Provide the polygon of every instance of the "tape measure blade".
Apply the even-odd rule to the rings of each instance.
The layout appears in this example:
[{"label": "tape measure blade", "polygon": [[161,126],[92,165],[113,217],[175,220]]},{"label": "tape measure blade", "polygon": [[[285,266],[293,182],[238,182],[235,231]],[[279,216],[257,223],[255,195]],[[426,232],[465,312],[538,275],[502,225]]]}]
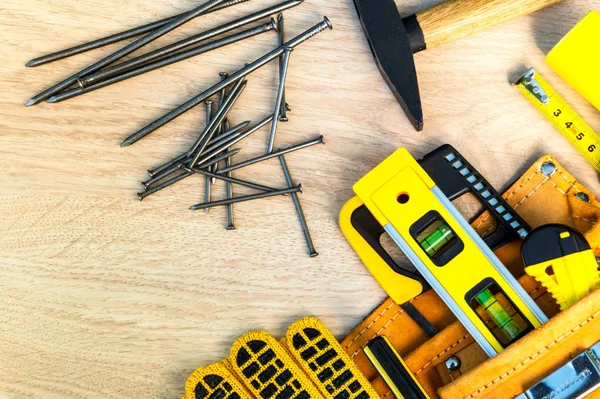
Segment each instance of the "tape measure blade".
[{"label": "tape measure blade", "polygon": [[540,87],[545,91],[549,98],[549,102],[545,105],[525,88],[522,82],[518,84],[518,88],[526,97],[554,126],[599,173],[600,171],[600,137],[551,86],[539,73],[535,73],[535,78]]}]

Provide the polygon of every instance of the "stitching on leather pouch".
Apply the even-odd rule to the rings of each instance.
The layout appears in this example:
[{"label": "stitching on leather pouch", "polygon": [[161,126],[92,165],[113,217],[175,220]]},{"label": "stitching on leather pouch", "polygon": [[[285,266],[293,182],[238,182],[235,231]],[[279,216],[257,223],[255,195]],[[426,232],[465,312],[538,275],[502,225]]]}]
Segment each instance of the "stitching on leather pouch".
[{"label": "stitching on leather pouch", "polygon": [[[377,333],[375,333],[371,339],[378,337],[384,329],[386,329],[400,314],[404,313],[404,309],[401,308]],[[362,347],[361,347],[353,353],[350,357],[353,359],[362,351]]]},{"label": "stitching on leather pouch", "polygon": [[573,215],[573,217],[584,221],[594,225],[598,224],[597,223],[597,222],[584,218],[580,217],[576,215]]},{"label": "stitching on leather pouch", "polygon": [[[513,208],[515,210],[520,206],[536,192],[546,183],[551,179],[547,177],[530,192],[525,196],[524,196],[522,200],[517,203]],[[489,228],[481,235],[484,236],[486,235],[495,229],[495,226],[493,226]],[[565,193],[561,191],[563,190],[558,189],[558,187],[553,183],[552,184],[564,195]]]},{"label": "stitching on leather pouch", "polygon": [[415,371],[415,375],[418,375],[434,362],[435,360],[439,358],[445,353],[452,349],[454,347],[458,345],[462,342],[470,337],[470,334],[467,334],[456,342],[435,356],[429,361],[420,369],[416,372]]},{"label": "stitching on leather pouch", "polygon": [[600,315],[600,310],[578,325],[564,334],[548,345],[544,347],[518,364],[478,390],[463,398],[468,399],[480,394],[487,389],[496,384],[507,377],[514,372],[557,344],[566,338],[570,335],[577,331],[587,324]]},{"label": "stitching on leather pouch", "polygon": [[377,322],[377,320],[383,316],[383,314],[387,312],[395,303],[393,301],[387,308],[383,309],[383,311],[373,320],[347,344],[343,349],[347,349],[354,343],[369,329],[370,329],[373,324]]},{"label": "stitching on leather pouch", "polygon": [[580,190],[576,187],[575,183],[570,181],[567,177],[565,173],[558,168],[557,167],[557,172],[572,186],[570,187],[574,188],[577,192],[578,193],[582,191]]}]

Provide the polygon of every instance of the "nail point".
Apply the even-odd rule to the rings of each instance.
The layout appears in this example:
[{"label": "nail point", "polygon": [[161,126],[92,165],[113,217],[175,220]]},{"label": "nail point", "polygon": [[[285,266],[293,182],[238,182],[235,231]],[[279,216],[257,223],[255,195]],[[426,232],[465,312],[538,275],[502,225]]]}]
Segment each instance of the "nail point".
[{"label": "nail point", "polygon": [[121,142],[120,148],[121,146],[122,148],[130,146],[133,143],[131,143],[126,140],[126,142],[125,140],[122,144]]},{"label": "nail point", "polygon": [[32,60],[28,62],[27,61],[26,67],[33,67],[37,66],[37,64],[36,60]]},{"label": "nail point", "polygon": [[27,107],[28,107],[32,106],[36,104],[36,101],[34,99],[30,99],[25,105]]},{"label": "nail point", "polygon": [[45,101],[48,103],[56,103],[57,101],[57,97],[55,96],[53,96],[49,98]]}]

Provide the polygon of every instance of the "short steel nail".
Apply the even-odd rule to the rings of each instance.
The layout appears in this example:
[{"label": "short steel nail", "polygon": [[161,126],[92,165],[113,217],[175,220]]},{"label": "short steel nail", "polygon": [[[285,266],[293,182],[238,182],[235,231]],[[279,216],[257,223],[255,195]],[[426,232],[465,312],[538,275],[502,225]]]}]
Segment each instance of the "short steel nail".
[{"label": "short steel nail", "polygon": [[287,42],[285,45],[273,50],[242,69],[233,74],[223,81],[215,85],[151,123],[129,137],[125,142],[130,144],[143,138],[185,113],[229,85],[245,77],[273,60],[283,53],[287,47],[293,48],[312,38],[327,29],[333,29],[333,26],[328,18],[324,16],[324,20],[306,31]]},{"label": "short steel nail", "polygon": [[[189,13],[183,13],[178,15],[148,24],[96,40],[70,48],[33,59],[26,64],[27,67],[36,67],[80,54],[115,43],[148,33],[160,28]],[[214,12],[219,10],[249,0],[231,0],[220,6],[217,6],[206,12],[206,14]]]},{"label": "short steel nail", "polygon": [[[285,42],[285,26],[283,13],[279,13],[277,17],[277,21],[279,38],[279,46],[283,45]],[[280,118],[278,119],[282,122],[286,122],[290,119],[287,118],[287,111],[286,92],[284,87],[282,95],[282,104],[286,105],[281,107]],[[283,72],[284,57],[280,55],[279,60],[279,69],[280,77]]]},{"label": "short steel nail", "polygon": [[76,83],[80,78],[95,72],[117,61],[161,37],[208,11],[216,6],[223,4],[226,0],[208,0],[208,1],[186,14],[155,30],[107,57],[59,83],[37,95],[28,102],[26,106],[34,105],[49,98]]},{"label": "short steel nail", "polygon": [[236,20],[198,34],[153,51],[117,65],[108,68],[85,77],[82,81],[84,87],[120,74],[143,65],[149,64],[173,55],[181,51],[218,36],[251,23],[270,16],[278,12],[291,8],[300,4],[303,0],[290,0],[264,9]]},{"label": "short steel nail", "polygon": [[286,79],[289,65],[290,58],[291,52],[294,50],[291,48],[286,48],[283,55],[283,59],[282,70],[280,74],[280,80],[276,102],[275,110],[270,133],[269,137],[268,148],[267,152],[269,153],[273,152],[278,124],[281,115],[281,111],[284,107],[283,96],[284,95]]},{"label": "short steel nail", "polygon": [[[212,118],[212,103],[214,103],[210,100],[206,100],[205,102],[206,106],[206,123],[207,127],[210,123]],[[207,176],[205,179],[206,184],[205,187],[205,201],[207,202],[211,202],[211,181],[210,177]],[[206,213],[208,214],[210,210],[209,208],[206,208]],[[207,170],[211,171],[211,167]]]},{"label": "short steel nail", "polygon": [[[300,220],[301,225],[307,244],[310,257],[315,257],[319,255],[314,246],[312,238],[299,197],[297,193],[290,194],[291,195]],[[287,183],[291,187],[293,187],[293,180],[286,161],[284,156],[282,154],[279,158],[282,166]]]},{"label": "short steel nail", "polygon": [[311,140],[301,144],[293,146],[254,158],[231,166],[223,169],[218,172],[220,173],[224,173],[245,167],[282,155],[309,147],[318,144],[325,144],[324,136],[320,136],[319,138]]},{"label": "short steel nail", "polygon": [[205,53],[255,36],[273,30],[275,25],[271,22],[224,38],[216,40],[205,45],[172,55],[149,64],[145,64],[136,68],[94,83],[87,86],[83,86],[83,81],[78,79],[80,87],[54,95],[48,99],[47,103],[59,103],[103,88],[141,75]]},{"label": "short steel nail", "polygon": [[212,207],[221,206],[248,201],[259,199],[267,198],[286,194],[302,192],[302,186],[298,184],[298,186],[291,188],[284,189],[271,192],[267,192],[250,195],[208,203],[200,204],[190,207],[190,210],[197,210],[204,209],[208,207]]}]

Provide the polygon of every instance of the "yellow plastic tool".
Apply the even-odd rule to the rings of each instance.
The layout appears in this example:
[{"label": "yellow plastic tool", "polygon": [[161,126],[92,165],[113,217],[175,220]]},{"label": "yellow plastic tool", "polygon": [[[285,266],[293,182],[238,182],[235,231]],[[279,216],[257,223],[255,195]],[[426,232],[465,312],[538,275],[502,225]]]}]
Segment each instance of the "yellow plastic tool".
[{"label": "yellow plastic tool", "polygon": [[[600,171],[600,137],[565,101],[543,78],[543,77],[532,68],[515,83],[517,87],[526,97],[554,126],[588,161],[599,173]],[[600,36],[596,39],[600,42]],[[600,69],[596,71],[600,73]]]},{"label": "yellow plastic tool", "polygon": [[595,256],[589,244],[580,233],[566,226],[558,225],[547,225],[534,230],[523,243],[522,254],[526,272],[545,286],[563,311],[596,289],[600,287],[600,274]]},{"label": "yellow plastic tool", "polygon": [[600,111],[600,12],[593,10],[561,40],[548,55],[546,60],[552,69]]},{"label": "yellow plastic tool", "polygon": [[426,392],[408,366],[398,353],[390,342],[386,336],[379,336],[370,341],[364,348],[364,353],[386,383],[397,399],[430,399]]},{"label": "yellow plastic tool", "polygon": [[[340,216],[340,226],[342,231],[346,238],[370,272],[391,298],[398,304],[404,304],[419,295],[424,291],[422,283],[418,281],[418,276],[410,277],[400,274],[391,267],[384,258],[384,253],[378,253],[371,243],[368,242],[352,224],[353,218],[362,216],[359,212],[364,205],[360,198],[357,196],[347,202],[342,209]],[[368,212],[363,212],[366,217],[370,217]]]},{"label": "yellow plastic tool", "polygon": [[[404,149],[400,149],[355,184],[354,191],[372,215],[385,230],[489,356],[494,356],[519,337],[547,321],[546,316],[461,215],[414,158]],[[371,270],[378,280],[384,279],[379,270]],[[503,323],[491,328],[486,323],[490,320]],[[499,311],[510,308],[517,310],[514,315]],[[452,163],[456,158],[456,154],[448,154],[447,161]],[[509,323],[518,324],[519,329],[507,328]],[[504,335],[512,331],[519,331],[508,338]],[[488,302],[494,307],[485,307]]]}]

